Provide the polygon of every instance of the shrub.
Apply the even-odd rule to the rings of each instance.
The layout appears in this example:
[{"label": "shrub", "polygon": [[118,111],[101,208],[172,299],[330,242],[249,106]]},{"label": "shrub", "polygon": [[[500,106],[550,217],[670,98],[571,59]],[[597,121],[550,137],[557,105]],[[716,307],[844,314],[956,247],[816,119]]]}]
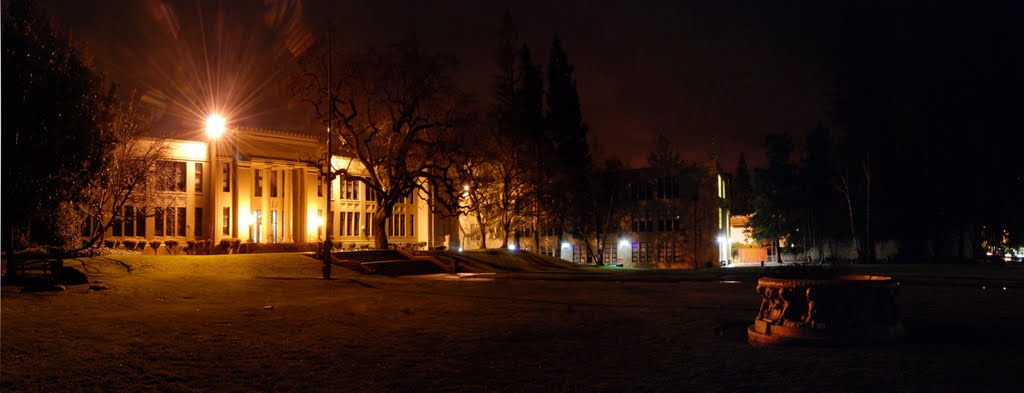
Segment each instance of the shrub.
[{"label": "shrub", "polygon": [[115,242],[112,240],[104,240],[103,243],[105,248],[111,248],[111,249],[115,247]]},{"label": "shrub", "polygon": [[62,253],[66,253],[78,249],[81,237],[81,230],[84,220],[82,216],[78,214],[73,204],[66,202],[62,202],[53,213],[47,216],[47,223],[52,239],[47,243]]},{"label": "shrub", "polygon": [[144,251],[147,244],[147,242],[143,239],[137,243],[137,251],[141,251],[140,252]]},{"label": "shrub", "polygon": [[184,251],[189,255],[195,255],[197,242],[194,240],[188,240],[187,239],[185,248],[182,250]]},{"label": "shrub", "polygon": [[241,240],[238,238],[232,238],[231,241],[231,248],[233,253],[239,253],[240,248],[241,244]]},{"label": "shrub", "polygon": [[179,241],[171,239],[170,240],[166,240],[165,239],[164,244],[167,249],[169,254],[174,255],[176,251],[176,249],[179,245]]},{"label": "shrub", "polygon": [[154,255],[157,255],[157,252],[161,242],[156,240],[152,240],[154,241],[149,242],[149,246],[153,249],[154,253]]},{"label": "shrub", "polygon": [[226,254],[230,252],[231,241],[228,237],[223,239],[218,242],[218,247],[221,251],[221,252]]},{"label": "shrub", "polygon": [[133,250],[137,247],[138,241],[129,239],[123,241],[126,250]]}]

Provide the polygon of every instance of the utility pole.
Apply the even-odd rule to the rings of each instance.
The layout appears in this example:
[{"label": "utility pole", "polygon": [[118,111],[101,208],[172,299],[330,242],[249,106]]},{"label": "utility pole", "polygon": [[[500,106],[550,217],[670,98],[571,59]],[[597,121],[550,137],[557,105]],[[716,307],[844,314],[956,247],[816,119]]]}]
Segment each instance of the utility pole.
[{"label": "utility pole", "polygon": [[326,211],[326,225],[323,255],[324,259],[323,264],[323,279],[328,281],[331,277],[331,258],[333,227],[333,213],[332,209],[333,183],[334,174],[333,167],[333,126],[333,115],[334,106],[332,84],[332,57],[331,34],[331,24],[328,20],[327,37],[328,58],[327,67],[328,116],[327,139],[327,176],[324,176],[327,182]]}]

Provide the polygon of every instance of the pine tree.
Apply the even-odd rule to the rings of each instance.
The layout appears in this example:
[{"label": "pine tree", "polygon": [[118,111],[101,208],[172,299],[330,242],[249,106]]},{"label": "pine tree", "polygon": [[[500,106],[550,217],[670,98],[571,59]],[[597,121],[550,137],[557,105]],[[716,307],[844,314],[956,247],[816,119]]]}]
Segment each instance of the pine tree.
[{"label": "pine tree", "polygon": [[588,126],[583,122],[576,82],[573,73],[574,69],[569,63],[567,55],[557,34],[553,39],[547,72],[548,76],[548,106],[547,119],[550,136],[554,146],[554,151],[558,159],[557,171],[551,179],[553,191],[549,209],[560,237],[562,231],[566,229],[580,237],[581,231],[576,230],[584,227],[588,216],[592,214],[593,200],[588,183],[588,177],[592,167],[587,141]]},{"label": "pine tree", "polygon": [[732,187],[731,210],[734,215],[747,215],[753,212],[750,206],[751,186],[751,180],[749,170],[745,159],[745,155],[741,152],[736,169]]}]

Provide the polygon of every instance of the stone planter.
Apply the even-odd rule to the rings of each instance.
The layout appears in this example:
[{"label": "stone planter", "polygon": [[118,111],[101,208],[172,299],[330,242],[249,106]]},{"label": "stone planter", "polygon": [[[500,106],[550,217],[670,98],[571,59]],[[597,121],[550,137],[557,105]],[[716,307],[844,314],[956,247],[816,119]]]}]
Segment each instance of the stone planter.
[{"label": "stone planter", "polygon": [[755,323],[748,328],[748,342],[754,346],[797,344],[806,345],[833,345],[851,343],[876,342],[895,340],[903,336],[903,327],[896,301],[900,285],[889,277],[880,276],[850,275],[831,279],[800,279],[760,278],[756,290],[763,298]]}]

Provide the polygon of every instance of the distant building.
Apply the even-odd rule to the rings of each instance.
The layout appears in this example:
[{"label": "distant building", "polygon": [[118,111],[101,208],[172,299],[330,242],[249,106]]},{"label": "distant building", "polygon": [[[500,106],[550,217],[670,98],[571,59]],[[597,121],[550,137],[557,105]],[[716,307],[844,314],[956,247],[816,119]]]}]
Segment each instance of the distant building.
[{"label": "distant building", "polygon": [[[169,140],[171,155],[159,166],[173,172],[177,179],[162,193],[173,202],[147,214],[135,214],[136,206],[126,206],[123,214],[127,219],[114,225],[106,235],[106,239],[185,240],[237,238],[244,242],[265,243],[302,243],[324,241],[326,220],[332,220],[335,233],[332,240],[343,247],[354,247],[373,244],[372,220],[376,206],[373,192],[358,181],[334,179],[332,199],[333,217],[324,217],[327,203],[326,188],[315,167],[303,161],[322,154],[324,146],[313,137],[294,133],[242,128],[232,130],[219,140],[211,141]],[[386,229],[391,243],[404,244],[424,243],[428,246],[459,246],[456,220],[431,214],[422,198],[410,196],[395,207]],[[347,157],[334,156],[334,167],[348,167],[352,173],[359,174],[363,169],[359,162]]]},{"label": "distant building", "polygon": [[[714,159],[698,168],[697,172],[681,170],[669,171],[651,168],[627,169],[606,174],[614,179],[608,192],[614,193],[616,216],[622,218],[620,229],[608,234],[603,254],[604,263],[629,267],[688,268],[729,263],[732,254],[729,224],[729,211],[727,195],[728,177],[720,171]],[[596,263],[587,253],[585,241],[590,241],[596,249],[595,239],[576,239],[564,232],[561,237],[551,226],[541,225],[540,245],[535,245],[531,227],[518,227],[510,237],[510,242],[520,248],[558,257],[567,261],[584,264]],[[479,248],[481,244],[476,216],[461,216],[460,221],[464,247]],[[496,225],[488,227],[488,246],[494,248],[501,244],[504,235]]]}]

